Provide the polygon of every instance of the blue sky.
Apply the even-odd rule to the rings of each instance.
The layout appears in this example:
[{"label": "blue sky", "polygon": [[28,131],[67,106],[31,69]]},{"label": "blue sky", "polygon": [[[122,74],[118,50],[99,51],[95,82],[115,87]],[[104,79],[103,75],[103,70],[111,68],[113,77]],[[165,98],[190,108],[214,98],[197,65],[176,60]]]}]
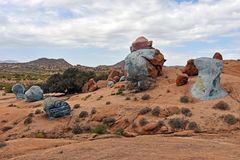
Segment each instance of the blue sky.
[{"label": "blue sky", "polygon": [[54,58],[63,58],[73,64],[79,64],[91,66],[96,66],[102,64],[113,64],[125,58],[129,52],[129,47],[134,40],[139,36],[144,36],[153,41],[153,46],[159,49],[165,56],[167,60],[166,65],[184,65],[189,58],[194,58],[204,56],[210,57],[217,51],[222,53],[224,58],[229,59],[240,59],[240,0],[153,0],[149,1],[141,0],[97,0],[50,0],[0,0],[0,60],[15,60],[23,62],[43,57]]}]

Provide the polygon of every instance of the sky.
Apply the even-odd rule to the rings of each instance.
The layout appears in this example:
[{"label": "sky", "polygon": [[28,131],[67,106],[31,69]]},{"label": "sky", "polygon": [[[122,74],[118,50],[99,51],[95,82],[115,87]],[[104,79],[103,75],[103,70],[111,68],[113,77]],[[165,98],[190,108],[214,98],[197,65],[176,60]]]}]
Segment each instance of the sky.
[{"label": "sky", "polygon": [[52,58],[63,58],[72,64],[80,64],[89,66],[108,65],[114,64],[122,60],[130,53],[129,48],[132,42],[139,36],[144,36],[153,42],[153,47],[158,48],[164,55],[167,60],[166,65],[184,65],[188,59],[200,57],[212,57],[214,53],[218,51],[223,55],[224,59],[240,59],[240,0],[23,0],[0,0],[0,61],[5,60],[16,60],[20,62],[24,62],[43,57]]}]

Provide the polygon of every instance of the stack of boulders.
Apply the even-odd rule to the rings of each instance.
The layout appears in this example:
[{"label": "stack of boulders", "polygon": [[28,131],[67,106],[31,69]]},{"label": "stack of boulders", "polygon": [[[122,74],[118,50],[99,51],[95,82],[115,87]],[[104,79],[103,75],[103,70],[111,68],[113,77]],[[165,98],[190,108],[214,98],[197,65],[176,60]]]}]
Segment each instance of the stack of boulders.
[{"label": "stack of boulders", "polygon": [[42,99],[43,99],[43,90],[38,86],[33,86],[25,92],[25,87],[21,84],[16,84],[12,86],[12,92],[15,94],[17,99],[24,99],[28,102],[33,102],[38,101]]},{"label": "stack of boulders", "polygon": [[163,55],[159,50],[152,47],[152,41],[147,41],[149,40],[144,37],[139,37],[133,42],[131,47],[130,48],[131,53],[125,58],[125,71],[126,69],[128,75],[127,78],[130,84],[130,89],[134,89],[137,91],[145,90],[149,88],[148,77],[155,78],[161,75],[162,73],[162,69],[163,65],[166,60],[165,60]]},{"label": "stack of boulders", "polygon": [[[197,76],[199,71],[194,62],[196,60],[192,59],[189,59],[191,60],[188,60],[186,65],[182,71],[182,74],[178,74],[177,78],[176,79],[176,85],[179,86],[185,85],[188,81],[188,77],[191,76]],[[213,59],[223,60],[223,59],[222,55],[218,52],[216,52],[213,57]]]},{"label": "stack of boulders", "polygon": [[112,87],[115,83],[124,81],[126,80],[124,71],[117,69],[111,69],[109,72],[107,81],[107,85],[108,87]]}]

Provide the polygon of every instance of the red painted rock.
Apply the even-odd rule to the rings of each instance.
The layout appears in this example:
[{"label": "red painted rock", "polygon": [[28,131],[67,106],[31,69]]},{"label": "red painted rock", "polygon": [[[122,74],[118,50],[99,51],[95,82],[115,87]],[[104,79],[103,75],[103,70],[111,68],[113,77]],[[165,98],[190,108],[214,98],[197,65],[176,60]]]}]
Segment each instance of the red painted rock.
[{"label": "red painted rock", "polygon": [[218,52],[216,52],[213,57],[213,59],[223,60],[223,59],[222,55]]},{"label": "red painted rock", "polygon": [[148,39],[142,36],[140,37],[139,37],[133,42],[131,47],[130,48],[131,52],[138,51],[136,50],[143,49],[148,49],[152,48],[152,41],[148,41]]},{"label": "red painted rock", "polygon": [[82,90],[84,92],[92,92],[97,90],[98,88],[97,83],[93,80],[95,79],[90,79],[84,86]]},{"label": "red painted rock", "polygon": [[189,76],[194,76],[198,75],[198,70],[194,64],[194,60],[192,59],[191,59],[187,61],[187,64],[183,70],[182,73],[185,73]]},{"label": "red painted rock", "polygon": [[101,80],[97,81],[97,84],[98,88],[103,88],[107,87],[107,81],[105,80]]},{"label": "red painted rock", "polygon": [[181,74],[177,76],[176,80],[176,84],[177,86],[181,86],[187,84],[188,80],[188,75],[186,74]]}]

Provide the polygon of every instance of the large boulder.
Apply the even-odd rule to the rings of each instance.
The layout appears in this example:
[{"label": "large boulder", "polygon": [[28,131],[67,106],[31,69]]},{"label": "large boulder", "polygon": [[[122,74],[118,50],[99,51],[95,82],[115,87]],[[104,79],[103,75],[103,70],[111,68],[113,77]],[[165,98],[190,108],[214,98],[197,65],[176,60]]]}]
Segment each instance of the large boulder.
[{"label": "large boulder", "polygon": [[25,94],[26,98],[26,101],[31,102],[39,101],[39,100],[43,99],[43,90],[38,86],[32,86],[31,88],[27,90]]},{"label": "large boulder", "polygon": [[192,94],[194,97],[202,100],[206,100],[220,98],[226,96],[227,94],[220,86],[220,78],[221,72],[223,68],[223,61],[215,59],[209,58],[199,58],[194,60],[194,64],[197,68],[199,72],[198,74],[198,78],[191,90]]},{"label": "large boulder", "polygon": [[52,119],[66,116],[70,115],[71,110],[70,105],[66,102],[58,98],[54,97],[50,97],[46,99],[45,98],[44,105],[44,110],[47,114],[50,119]]},{"label": "large boulder", "polygon": [[17,99],[25,99],[25,93],[24,95],[25,89],[25,87],[21,84],[16,84],[12,86],[12,91],[16,96]]},{"label": "large boulder", "polygon": [[142,36],[140,37],[139,37],[133,42],[131,48],[130,46],[130,51],[132,52],[136,51],[140,49],[152,49],[152,41],[148,41],[148,39]]},{"label": "large boulder", "polygon": [[214,59],[223,60],[223,58],[221,54],[222,53],[216,52],[213,57]]},{"label": "large boulder", "polygon": [[194,61],[195,60],[191,59],[189,60],[188,60],[186,65],[183,70],[182,73],[185,73],[189,76],[194,76],[198,75],[198,70],[194,63]]}]

